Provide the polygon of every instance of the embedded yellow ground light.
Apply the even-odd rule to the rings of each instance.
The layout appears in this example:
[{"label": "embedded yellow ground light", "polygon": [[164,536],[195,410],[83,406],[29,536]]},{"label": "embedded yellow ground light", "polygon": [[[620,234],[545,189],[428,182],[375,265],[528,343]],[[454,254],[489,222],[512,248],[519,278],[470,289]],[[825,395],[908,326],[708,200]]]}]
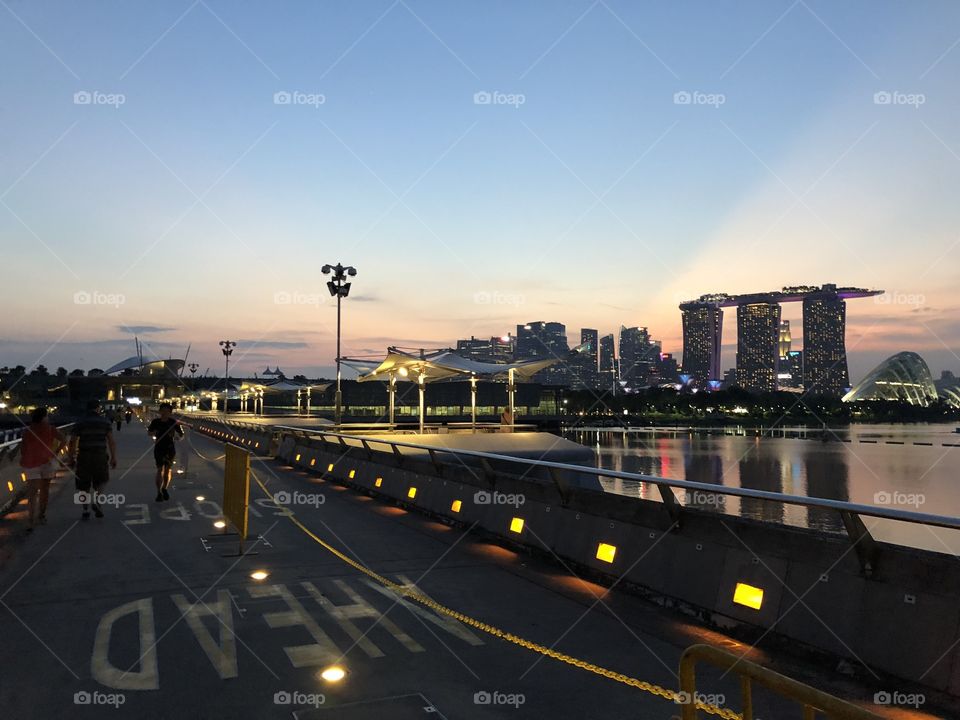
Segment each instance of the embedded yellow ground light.
[{"label": "embedded yellow ground light", "polygon": [[762,605],[764,591],[760,588],[755,587],[745,583],[737,583],[735,589],[733,598],[733,602],[756,610],[760,609]]},{"label": "embedded yellow ground light", "polygon": [[516,533],[521,533],[523,529],[524,524],[524,520],[521,518],[515,517],[511,520],[510,527],[510,531]]},{"label": "embedded yellow ground light", "polygon": [[451,511],[456,513],[460,512],[462,505],[462,500],[454,500],[451,506]]},{"label": "embedded yellow ground light", "polygon": [[333,683],[342,681],[347,672],[342,667],[336,666],[331,666],[321,671],[320,676],[323,680]]},{"label": "embedded yellow ground light", "polygon": [[614,560],[617,548],[615,546],[605,543],[599,543],[596,555],[597,559],[610,563]]},{"label": "embedded yellow ground light", "polygon": [[259,581],[266,579],[268,576],[267,572],[263,570],[258,570],[251,573],[250,576],[253,579]]}]

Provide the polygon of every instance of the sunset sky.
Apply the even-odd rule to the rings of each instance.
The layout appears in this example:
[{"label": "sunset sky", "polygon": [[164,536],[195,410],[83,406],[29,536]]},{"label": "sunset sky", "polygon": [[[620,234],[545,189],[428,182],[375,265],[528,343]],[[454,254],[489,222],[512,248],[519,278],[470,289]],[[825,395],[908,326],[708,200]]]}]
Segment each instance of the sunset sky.
[{"label": "sunset sky", "polygon": [[[360,270],[345,306],[344,354],[381,353],[387,345],[442,347],[461,337],[500,335],[529,320],[564,321],[574,343],[582,325],[613,333],[621,325],[647,325],[668,351],[681,352],[679,302],[711,291],[744,292],[826,282],[886,289],[886,296],[849,302],[847,342],[853,381],[894,351],[915,350],[933,369],[960,372],[960,96],[960,4],[953,2],[732,2],[640,3],[619,1],[481,2],[398,0],[351,2],[5,2],[0,9],[0,243],[3,249],[4,311],[0,319],[0,365],[104,367],[133,354],[136,334],[160,357],[182,356],[188,344],[201,370],[222,371],[221,338],[239,341],[233,365],[245,373],[280,364],[287,373],[331,374],[336,316],[319,268],[341,260]],[[724,369],[734,364],[735,312],[726,314]],[[784,306],[799,338],[800,307]]]}]

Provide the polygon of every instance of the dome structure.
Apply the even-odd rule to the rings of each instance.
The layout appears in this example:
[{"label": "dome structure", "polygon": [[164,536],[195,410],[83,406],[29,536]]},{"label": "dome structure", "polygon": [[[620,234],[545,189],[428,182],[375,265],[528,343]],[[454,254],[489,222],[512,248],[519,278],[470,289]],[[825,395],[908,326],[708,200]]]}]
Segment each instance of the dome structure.
[{"label": "dome structure", "polygon": [[921,356],[912,352],[901,352],[888,358],[870,372],[842,398],[844,402],[850,402],[864,400],[883,400],[898,401],[925,407],[935,402],[939,396],[928,366]]},{"label": "dome structure", "polygon": [[946,402],[949,406],[960,408],[960,380],[954,379],[944,379],[936,383],[939,397]]}]

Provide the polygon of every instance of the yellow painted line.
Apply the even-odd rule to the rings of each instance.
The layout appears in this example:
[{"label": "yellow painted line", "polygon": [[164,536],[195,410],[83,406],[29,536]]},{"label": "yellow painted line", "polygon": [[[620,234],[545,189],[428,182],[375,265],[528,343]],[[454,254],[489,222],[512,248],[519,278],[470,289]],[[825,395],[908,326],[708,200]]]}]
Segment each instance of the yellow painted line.
[{"label": "yellow painted line", "polygon": [[[319,537],[290,512],[287,516],[301,531],[334,556],[397,594],[415,601],[439,613],[459,621],[464,624],[531,651],[643,691],[676,703],[682,699],[676,691],[605,668],[557,651],[543,645],[533,642],[440,604],[416,590],[392,581],[351,558]],[[705,703],[698,700],[696,704],[697,709],[728,720],[743,720],[742,716],[732,710]],[[255,473],[251,471],[251,475],[264,493],[273,501],[273,496]]]}]

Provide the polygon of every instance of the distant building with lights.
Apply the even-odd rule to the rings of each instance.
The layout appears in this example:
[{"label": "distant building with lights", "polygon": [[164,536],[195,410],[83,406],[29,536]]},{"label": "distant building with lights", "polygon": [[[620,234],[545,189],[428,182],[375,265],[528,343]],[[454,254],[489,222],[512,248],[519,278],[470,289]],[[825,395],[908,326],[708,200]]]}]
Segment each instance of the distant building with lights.
[{"label": "distant building with lights", "polygon": [[681,306],[683,333],[683,344],[682,365],[683,373],[691,376],[696,384],[704,386],[711,380],[720,378],[721,346],[723,311],[718,305],[706,302]]},{"label": "distant building with lights", "polygon": [[777,377],[779,354],[781,307],[776,303],[754,303],[737,307],[738,344],[737,351],[737,384],[742,388],[755,392],[771,392],[777,390]]},{"label": "distant building with lights", "polygon": [[845,328],[846,302],[836,293],[836,285],[823,285],[823,292],[803,298],[804,388],[809,393],[839,396],[846,392],[850,386],[848,366],[845,345]]},{"label": "distant building with lights", "polygon": [[599,365],[600,387],[602,391],[616,392],[617,381],[615,351],[615,342],[613,334],[609,334],[599,338]]},{"label": "distant building with lights", "polygon": [[582,328],[580,336],[580,345],[584,347],[582,351],[571,363],[571,388],[575,390],[598,390],[600,386],[599,361],[599,335],[596,329]]},{"label": "distant building with lights", "polygon": [[[515,361],[540,359],[567,358],[569,350],[565,327],[562,323],[537,321],[517,326]],[[541,371],[534,376],[534,382],[553,386],[570,384],[570,370],[567,362],[560,362]]]}]

